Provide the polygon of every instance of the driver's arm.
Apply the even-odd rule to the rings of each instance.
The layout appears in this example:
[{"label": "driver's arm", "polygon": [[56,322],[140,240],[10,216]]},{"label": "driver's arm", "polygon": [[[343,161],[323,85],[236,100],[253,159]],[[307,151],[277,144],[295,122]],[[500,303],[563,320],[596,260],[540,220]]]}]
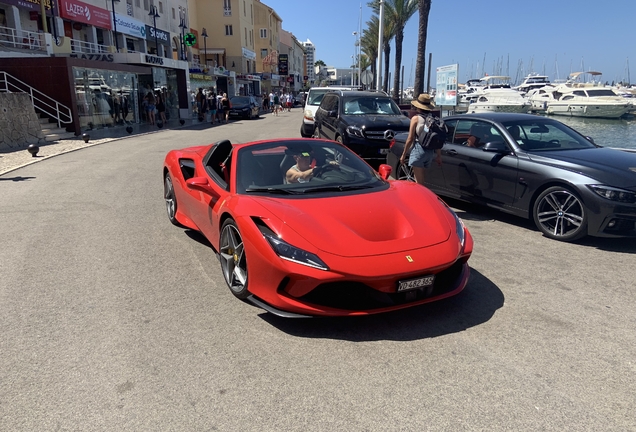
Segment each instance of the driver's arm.
[{"label": "driver's arm", "polygon": [[311,168],[305,171],[298,171],[291,167],[286,174],[286,178],[289,183],[298,183],[300,178],[301,179],[309,180],[313,175],[314,168]]}]

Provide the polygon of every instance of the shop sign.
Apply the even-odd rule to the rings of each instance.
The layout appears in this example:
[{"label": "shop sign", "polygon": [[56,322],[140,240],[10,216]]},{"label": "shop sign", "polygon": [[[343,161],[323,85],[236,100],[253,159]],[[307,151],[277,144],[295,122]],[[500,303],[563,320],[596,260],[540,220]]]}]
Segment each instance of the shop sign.
[{"label": "shop sign", "polygon": [[70,20],[106,29],[112,29],[111,15],[108,10],[91,5],[75,0],[60,0],[60,14],[62,18],[66,18]]},{"label": "shop sign", "polygon": [[294,81],[294,77],[295,76],[291,75],[289,76],[288,76],[286,80],[287,80],[288,83],[293,83]]},{"label": "shop sign", "polygon": [[70,58],[76,58],[86,60],[96,61],[109,62],[113,62],[114,58],[113,54],[94,54],[78,53],[74,53],[69,55]]},{"label": "shop sign", "polygon": [[256,58],[256,53],[250,50],[243,47],[242,50],[242,56],[247,59],[250,60],[255,60]]},{"label": "shop sign", "polygon": [[145,54],[144,57],[144,61],[149,64],[156,65],[164,65],[164,59],[165,58],[156,56]]},{"label": "shop sign", "polygon": [[[169,33],[159,29],[156,29],[156,39],[158,43],[163,45],[170,46],[170,35]],[[153,42],[155,41],[155,27],[146,25],[146,40]]]},{"label": "shop sign", "polygon": [[125,15],[121,15],[116,13],[116,25],[117,31],[137,38],[146,39],[146,25],[141,22],[131,18]]},{"label": "shop sign", "polygon": [[260,76],[254,75],[248,75],[240,74],[242,75],[237,75],[237,79],[250,80],[255,81],[259,81],[261,80]]},{"label": "shop sign", "polygon": [[288,73],[288,55],[286,54],[279,54],[278,61],[278,71],[280,75],[287,75]]},{"label": "shop sign", "polygon": [[[2,0],[3,5],[4,4],[16,6],[20,8],[27,9],[33,11],[40,12],[41,8],[40,4],[40,0]],[[57,3],[52,0],[43,0],[46,12],[46,14],[50,16],[53,15],[52,11],[57,12]]]},{"label": "shop sign", "polygon": [[216,68],[212,68],[212,72],[215,76],[216,75],[230,76],[230,71],[222,67],[214,67]]},{"label": "shop sign", "polygon": [[190,79],[206,81],[212,81],[212,77],[208,76],[209,75],[195,73],[191,73],[190,75]]},{"label": "shop sign", "polygon": [[190,46],[196,49],[199,49],[199,38],[198,31],[194,29],[190,28],[190,34],[194,37],[191,39],[192,43],[192,44],[187,46]]}]

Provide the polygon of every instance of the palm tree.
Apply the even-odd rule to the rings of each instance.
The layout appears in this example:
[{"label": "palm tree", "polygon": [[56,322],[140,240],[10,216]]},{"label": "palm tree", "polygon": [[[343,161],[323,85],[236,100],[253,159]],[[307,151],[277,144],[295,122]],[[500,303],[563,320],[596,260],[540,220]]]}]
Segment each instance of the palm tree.
[{"label": "palm tree", "polygon": [[367,22],[368,28],[363,30],[361,40],[361,50],[369,60],[374,83],[376,82],[376,64],[378,53],[378,19],[375,17],[377,19]]},{"label": "palm tree", "polygon": [[326,64],[321,60],[316,60],[318,61],[314,62],[314,66],[326,66]]},{"label": "palm tree", "polygon": [[[390,60],[390,43],[394,35],[395,28],[393,22],[387,20],[385,14],[384,18],[383,31],[383,43],[382,52],[384,55],[384,79],[382,84],[382,88],[385,92],[388,87],[389,64]],[[379,30],[379,17],[376,15],[371,17],[371,20],[367,23],[371,27],[375,27],[377,33]],[[376,36],[375,43],[377,47],[377,38]]]},{"label": "palm tree", "polygon": [[426,51],[427,31],[428,21],[431,5],[431,0],[419,0],[419,15],[418,38],[417,58],[415,72],[414,90],[413,97],[416,98],[419,94],[423,93],[426,58],[425,60]]},{"label": "palm tree", "polygon": [[[391,27],[391,37],[395,37],[395,70],[392,97],[397,100],[399,95],[400,79],[399,72],[401,68],[402,54],[402,48],[404,36],[404,28],[409,20],[415,13],[418,9],[418,0],[384,0],[384,28]],[[385,91],[388,87],[388,66],[390,57],[385,50],[386,65],[385,70]],[[379,0],[374,0],[368,4],[373,9],[375,13],[379,13]],[[385,43],[386,48],[389,43]]]}]

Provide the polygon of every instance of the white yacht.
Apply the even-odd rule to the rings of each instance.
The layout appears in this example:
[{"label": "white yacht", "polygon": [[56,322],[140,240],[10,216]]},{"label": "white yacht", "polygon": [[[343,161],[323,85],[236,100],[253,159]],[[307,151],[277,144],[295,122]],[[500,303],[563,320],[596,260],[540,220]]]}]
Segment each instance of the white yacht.
[{"label": "white yacht", "polygon": [[512,88],[526,95],[531,91],[537,89],[550,85],[550,82],[548,76],[536,74],[530,74],[525,77],[523,82],[519,85]]},{"label": "white yacht", "polygon": [[[600,79],[601,72],[590,71],[572,73],[566,83],[557,85],[550,91],[544,93],[546,107],[545,111],[549,114],[582,117],[609,118],[620,118],[632,109],[632,104],[614,92],[611,87],[603,85]],[[592,78],[588,81],[582,79],[587,75]]]},{"label": "white yacht", "polygon": [[503,112],[524,113],[529,111],[531,107],[530,103],[525,99],[521,93],[511,88],[509,76],[487,76],[480,79],[483,84],[475,92],[465,95],[469,103],[467,112],[471,113],[494,112]]}]

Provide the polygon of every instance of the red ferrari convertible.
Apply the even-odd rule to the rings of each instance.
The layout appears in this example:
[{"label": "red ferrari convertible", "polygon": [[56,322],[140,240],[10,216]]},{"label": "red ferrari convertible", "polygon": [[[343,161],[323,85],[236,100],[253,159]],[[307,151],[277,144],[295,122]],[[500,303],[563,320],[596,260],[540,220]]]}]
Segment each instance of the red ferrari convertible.
[{"label": "red ferrari convertible", "polygon": [[165,158],[163,173],[165,200],[169,219],[173,224],[202,232],[217,252],[224,278],[233,294],[277,315],[287,317],[364,315],[389,311],[430,302],[458,294],[466,285],[469,275],[468,261],[473,249],[473,239],[460,219],[441,199],[424,187],[410,182],[387,181],[391,168],[383,164],[377,173],[359,157],[337,142],[313,139],[278,139],[233,145],[226,140],[210,145],[170,151]]}]

